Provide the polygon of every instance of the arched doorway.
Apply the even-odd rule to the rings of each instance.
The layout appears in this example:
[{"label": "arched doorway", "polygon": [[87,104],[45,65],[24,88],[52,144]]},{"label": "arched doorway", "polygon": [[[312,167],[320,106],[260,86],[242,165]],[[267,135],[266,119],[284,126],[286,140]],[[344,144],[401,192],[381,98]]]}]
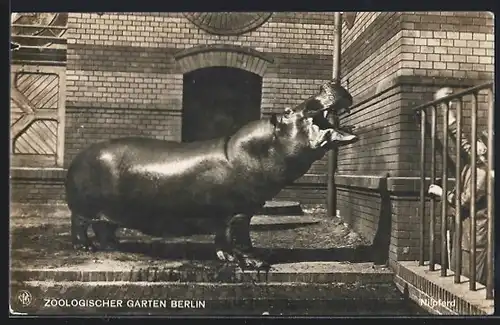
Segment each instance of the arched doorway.
[{"label": "arched doorway", "polygon": [[228,135],[251,120],[255,120],[260,118],[262,79],[259,75],[240,69],[227,67],[210,67],[192,71],[184,75],[182,127],[182,142],[188,142],[211,139]]}]

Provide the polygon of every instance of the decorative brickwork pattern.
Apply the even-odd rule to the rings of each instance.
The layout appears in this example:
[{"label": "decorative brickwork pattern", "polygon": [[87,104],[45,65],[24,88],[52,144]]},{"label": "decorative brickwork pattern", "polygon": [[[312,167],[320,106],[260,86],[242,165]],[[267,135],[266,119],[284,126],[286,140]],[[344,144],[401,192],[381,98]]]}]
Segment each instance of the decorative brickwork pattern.
[{"label": "decorative brickwork pattern", "polygon": [[263,76],[269,63],[274,63],[271,57],[250,48],[246,48],[241,46],[221,45],[212,45],[208,46],[201,46],[192,48],[178,53],[175,57],[180,66],[182,74],[198,69],[218,66],[238,68]]},{"label": "decorative brickwork pattern", "polygon": [[258,27],[268,20],[272,13],[268,12],[206,12],[202,13],[186,13],[185,17],[195,25],[200,28],[210,33],[218,35],[238,35],[243,34],[257,28]]}]

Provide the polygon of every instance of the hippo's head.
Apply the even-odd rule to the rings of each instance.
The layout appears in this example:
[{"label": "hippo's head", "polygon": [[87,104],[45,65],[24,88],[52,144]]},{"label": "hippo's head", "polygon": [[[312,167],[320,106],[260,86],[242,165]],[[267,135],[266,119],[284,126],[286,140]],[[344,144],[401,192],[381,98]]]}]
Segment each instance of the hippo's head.
[{"label": "hippo's head", "polygon": [[284,144],[287,149],[296,152],[306,149],[319,150],[324,152],[329,149],[358,141],[357,136],[349,132],[345,129],[336,128],[329,122],[328,115],[333,114],[337,115],[348,110],[352,103],[352,97],[345,88],[334,82],[328,82],[320,86],[319,94],[312,96],[294,108],[286,108],[282,114],[276,114],[271,117],[271,122],[275,126],[277,138]]}]

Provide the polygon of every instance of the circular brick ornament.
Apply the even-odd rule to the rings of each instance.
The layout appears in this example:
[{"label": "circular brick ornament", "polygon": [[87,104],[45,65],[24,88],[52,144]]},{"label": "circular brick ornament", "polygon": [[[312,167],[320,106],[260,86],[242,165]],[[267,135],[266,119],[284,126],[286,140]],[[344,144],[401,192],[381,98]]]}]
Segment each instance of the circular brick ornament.
[{"label": "circular brick ornament", "polygon": [[251,31],[257,28],[267,21],[273,13],[269,12],[205,12],[203,13],[185,13],[184,16],[192,23],[199,28],[211,34],[220,35],[240,35]]}]

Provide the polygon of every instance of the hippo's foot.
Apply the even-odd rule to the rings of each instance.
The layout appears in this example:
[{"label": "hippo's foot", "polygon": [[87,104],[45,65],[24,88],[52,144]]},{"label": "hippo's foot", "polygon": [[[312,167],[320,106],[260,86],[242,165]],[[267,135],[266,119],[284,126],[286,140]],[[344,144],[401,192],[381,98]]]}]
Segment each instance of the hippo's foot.
[{"label": "hippo's foot", "polygon": [[219,250],[216,251],[216,255],[219,260],[224,262],[228,262],[232,263],[237,261],[237,260],[236,256],[232,254],[219,249]]},{"label": "hippo's foot", "polygon": [[218,259],[224,262],[237,263],[242,269],[259,270],[266,269],[270,268],[270,264],[262,259],[256,257],[251,253],[247,252],[243,252],[237,249],[232,249],[234,250],[230,253],[220,250],[216,252]]},{"label": "hippo's foot", "polygon": [[87,232],[89,225],[89,220],[77,215],[72,214],[71,219],[71,234],[73,247],[75,250],[90,251],[95,251],[96,249],[89,238]]},{"label": "hippo's foot", "polygon": [[252,253],[239,251],[238,249],[233,249],[233,254],[236,255],[239,266],[243,269],[260,270],[264,269],[268,269],[270,268],[270,264],[266,261],[253,255]]},{"label": "hippo's foot", "polygon": [[227,219],[224,229],[217,233],[215,238],[216,252],[218,259],[225,262],[236,263],[243,269],[262,269],[268,267],[270,264],[256,257],[252,254],[253,250],[250,234],[250,225],[251,215],[242,214],[238,214]]},{"label": "hippo's foot", "polygon": [[100,220],[92,222],[92,228],[95,234],[98,245],[98,249],[102,251],[113,251],[118,249],[119,242],[116,236],[116,230],[118,229],[118,225],[105,221]]},{"label": "hippo's foot", "polygon": [[73,242],[73,249],[76,250],[90,252],[96,252],[97,250],[96,246],[91,243],[92,242],[86,243],[77,243]]}]

